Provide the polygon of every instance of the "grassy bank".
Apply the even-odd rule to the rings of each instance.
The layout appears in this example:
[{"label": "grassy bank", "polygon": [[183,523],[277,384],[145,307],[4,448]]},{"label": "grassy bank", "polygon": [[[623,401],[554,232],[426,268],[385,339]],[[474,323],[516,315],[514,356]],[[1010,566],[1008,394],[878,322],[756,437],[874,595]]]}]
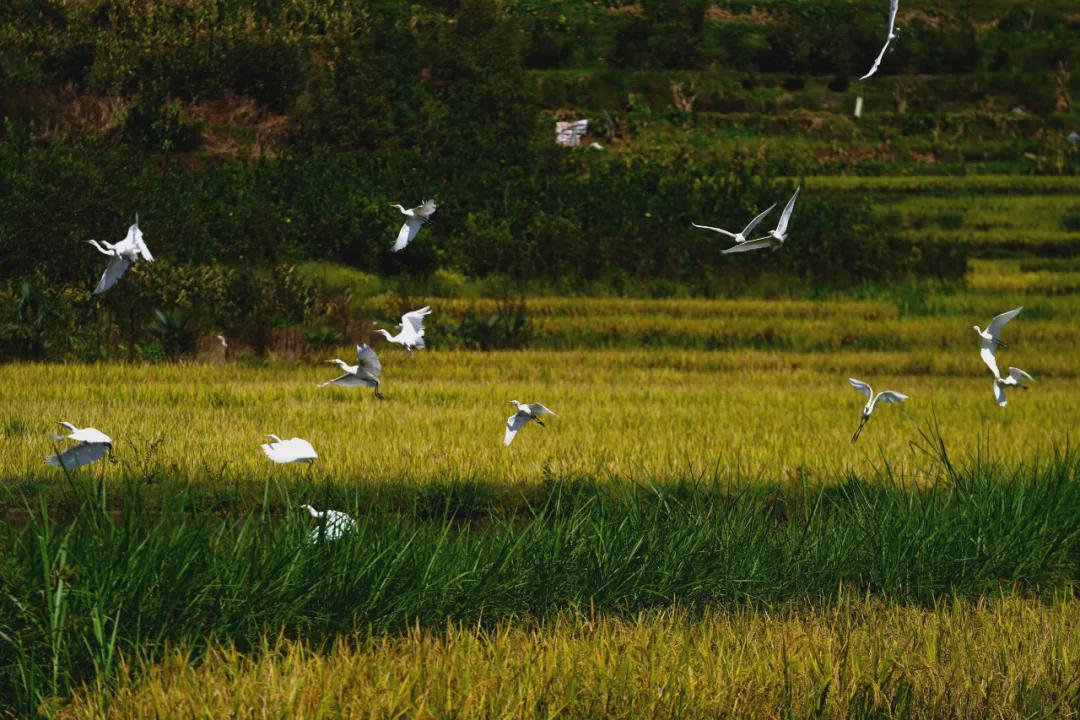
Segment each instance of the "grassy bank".
[{"label": "grassy bank", "polygon": [[996,466],[977,459],[962,464],[940,457],[936,474],[922,491],[891,475],[889,469],[822,488],[778,492],[764,488],[711,487],[691,483],[669,489],[611,484],[553,484],[533,507],[465,519],[436,501],[390,512],[387,507],[360,506],[342,487],[334,499],[359,518],[356,533],[334,543],[309,543],[313,522],[291,502],[278,513],[265,506],[214,513],[195,507],[181,491],[152,513],[141,505],[142,486],[124,488],[121,514],[101,511],[102,489],[73,484],[70,489],[82,498],[75,512],[53,520],[44,504],[17,529],[8,524],[0,537],[1,575],[9,601],[0,612],[0,637],[5,647],[0,693],[28,708],[94,678],[107,679],[117,669],[118,655],[156,657],[167,642],[198,649],[214,638],[251,650],[268,632],[320,642],[357,633],[400,633],[415,625],[439,630],[450,619],[465,626],[521,618],[547,618],[562,611],[632,614],[677,603],[688,608],[755,606],[763,609],[781,603],[829,604],[840,587],[890,603],[929,605],[942,598],[1021,593],[1047,596],[1080,582],[1080,479],[1075,454],[1067,453],[1031,466]]}]

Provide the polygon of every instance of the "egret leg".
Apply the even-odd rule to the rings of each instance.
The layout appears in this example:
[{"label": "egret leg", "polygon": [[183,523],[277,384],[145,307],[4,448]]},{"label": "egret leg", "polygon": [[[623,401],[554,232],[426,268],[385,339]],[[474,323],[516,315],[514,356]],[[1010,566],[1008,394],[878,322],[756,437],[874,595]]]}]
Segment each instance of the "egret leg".
[{"label": "egret leg", "polygon": [[859,426],[852,436],[851,441],[852,443],[856,442],[861,433],[869,418],[864,418],[861,422]]}]

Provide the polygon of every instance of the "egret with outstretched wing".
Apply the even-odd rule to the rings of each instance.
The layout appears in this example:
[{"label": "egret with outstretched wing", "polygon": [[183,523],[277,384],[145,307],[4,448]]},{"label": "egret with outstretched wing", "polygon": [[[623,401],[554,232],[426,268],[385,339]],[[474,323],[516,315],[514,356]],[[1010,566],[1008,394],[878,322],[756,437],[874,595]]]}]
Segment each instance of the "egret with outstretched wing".
[{"label": "egret with outstretched wing", "polygon": [[546,414],[556,415],[556,413],[539,403],[520,403],[514,399],[509,402],[516,407],[516,413],[507,419],[504,437],[504,445],[509,446],[518,432],[531,421],[535,421],[540,427],[546,427],[539,416]]},{"label": "egret with outstretched wing", "polygon": [[1022,306],[995,316],[985,330],[976,325],[972,326],[980,338],[980,356],[995,377],[1000,377],[1000,373],[996,360],[996,350],[1000,347],[1007,347],[1001,340],[1000,336],[1004,326],[1021,312],[1023,308]]},{"label": "egret with outstretched wing", "polygon": [[746,252],[766,248],[777,249],[783,245],[788,236],[788,229],[795,204],[801,189],[799,185],[786,205],[776,228],[772,230],[764,237],[738,244],[723,251],[724,254]]},{"label": "egret with outstretched wing", "polygon": [[416,236],[422,226],[428,222],[437,209],[434,199],[428,199],[419,206],[407,209],[399,204],[390,205],[398,209],[406,218],[392,247],[393,252],[397,252],[405,248]]},{"label": "egret with outstretched wing", "polygon": [[1034,383],[1034,380],[1031,375],[1019,368],[1009,367],[1009,376],[1005,378],[995,377],[994,384],[994,389],[995,397],[1000,407],[1004,407],[1007,405],[1006,394],[1006,388],[1013,387],[1025,390],[1029,389],[1022,383],[1025,379]]},{"label": "egret with outstretched wing", "polygon": [[867,401],[862,411],[860,425],[852,436],[851,441],[856,441],[879,403],[900,403],[907,400],[908,396],[892,390],[885,390],[875,395],[870,385],[862,381],[849,377],[849,382],[855,389],[866,397]]},{"label": "egret with outstretched wing", "polygon": [[892,40],[896,39],[895,24],[898,11],[899,0],[891,0],[889,22],[888,33],[886,41],[869,72],[860,78],[862,80],[868,79],[876,73]]},{"label": "egret with outstretched wing", "polygon": [[49,464],[67,469],[72,469],[86,465],[111,455],[113,448],[113,442],[110,437],[92,427],[80,428],[62,420],[59,424],[69,431],[65,434],[57,434],[50,436],[54,440],[68,439],[78,443],[61,453],[49,456],[45,459]]},{"label": "egret with outstretched wing", "polygon": [[746,242],[754,230],[760,223],[776,206],[775,202],[774,204],[752,219],[741,232],[736,233],[732,233],[721,228],[696,224],[692,222],[692,227],[718,232],[734,239],[736,243],[742,243]]},{"label": "egret with outstretched wing", "polygon": [[113,287],[134,262],[139,259],[153,263],[154,259],[144,241],[142,232],[138,223],[137,214],[135,223],[129,227],[128,233],[123,240],[115,245],[107,242],[99,242],[93,239],[87,242],[100,252],[110,257],[109,263],[92,295],[98,295]]},{"label": "egret with outstretched wing", "polygon": [[335,358],[329,362],[339,366],[345,373],[338,377],[320,384],[320,388],[329,385],[336,385],[344,387],[373,387],[377,398],[384,399],[380,391],[382,367],[378,357],[368,344],[357,346],[357,365],[350,365],[339,359]]},{"label": "egret with outstretched wing", "polygon": [[425,317],[431,313],[430,306],[424,307],[404,314],[401,319],[400,332],[396,335],[392,335],[385,329],[378,330],[389,342],[402,345],[410,352],[415,348],[420,349],[425,347],[424,335],[425,331],[423,325]]}]

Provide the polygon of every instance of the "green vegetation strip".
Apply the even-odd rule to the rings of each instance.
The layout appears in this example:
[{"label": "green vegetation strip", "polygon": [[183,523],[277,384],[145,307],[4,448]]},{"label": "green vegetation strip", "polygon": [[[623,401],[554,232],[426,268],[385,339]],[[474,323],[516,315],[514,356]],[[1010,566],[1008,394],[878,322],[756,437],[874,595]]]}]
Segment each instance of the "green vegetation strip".
[{"label": "green vegetation strip", "polygon": [[855,190],[867,192],[917,194],[927,193],[1002,194],[1012,196],[1027,194],[1080,195],[1080,176],[957,175],[953,176],[882,176],[866,177],[842,176],[815,176],[807,178],[807,187],[812,189],[831,190]]},{"label": "green vegetation strip", "polygon": [[144,513],[137,486],[129,486],[120,515],[100,511],[102,488],[85,491],[76,514],[55,520],[44,505],[18,529],[8,526],[0,537],[4,604],[0,606],[0,693],[30,710],[48,696],[62,695],[110,665],[117,649],[153,657],[168,640],[197,645],[215,637],[249,647],[270,631],[318,642],[355,631],[398,632],[416,624],[439,628],[450,618],[463,623],[484,623],[515,617],[543,617],[567,609],[629,613],[679,602],[689,607],[805,601],[827,603],[842,586],[901,603],[929,603],[942,596],[974,597],[1004,591],[1048,593],[1080,581],[1080,458],[1069,451],[1028,467],[1005,468],[977,462],[958,468],[940,447],[937,474],[923,491],[904,486],[886,466],[876,477],[851,478],[822,489],[779,495],[762,490],[687,486],[667,488],[585,483],[552,485],[544,498],[525,512],[463,518],[449,502],[398,513],[367,512],[363,507],[343,507],[359,516],[356,533],[337,542],[309,543],[312,521],[295,507],[282,518],[260,509],[233,516],[191,511],[182,492],[156,514]]}]

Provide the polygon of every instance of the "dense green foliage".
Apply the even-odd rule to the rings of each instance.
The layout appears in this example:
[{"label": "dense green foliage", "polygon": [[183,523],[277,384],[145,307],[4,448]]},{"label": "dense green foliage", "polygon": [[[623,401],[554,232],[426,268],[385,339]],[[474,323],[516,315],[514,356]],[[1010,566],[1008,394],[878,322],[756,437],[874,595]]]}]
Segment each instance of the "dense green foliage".
[{"label": "dense green foliage", "polygon": [[[167,356],[184,355],[205,332],[224,330],[262,351],[274,330],[303,323],[316,336],[334,299],[274,268],[309,260],[337,262],[379,277],[406,276],[423,287],[440,269],[473,278],[505,277],[506,295],[534,291],[587,292],[599,286],[630,294],[716,296],[757,282],[842,288],[928,275],[957,281],[982,243],[954,212],[939,212],[916,223],[871,209],[871,198],[853,188],[803,193],[794,220],[797,233],[782,253],[722,257],[716,236],[689,228],[691,220],[736,228],[761,207],[783,200],[809,173],[909,171],[914,161],[934,172],[966,172],[967,168],[1070,174],[1080,165],[1080,147],[1065,142],[1078,36],[1066,3],[951,3],[912,8],[903,18],[903,35],[881,76],[858,90],[877,111],[856,126],[846,116],[856,93],[848,85],[879,47],[883,14],[879,2],[649,0],[639,5],[585,0],[473,0],[402,3],[392,0],[166,4],[143,0],[68,3],[20,0],[0,8],[0,287],[0,357],[138,357],[151,341]],[[100,301],[86,300],[104,260],[84,240],[119,239],[137,211],[159,264],[135,269]],[[401,219],[388,203],[412,204],[430,195],[441,203],[435,219],[404,254],[388,250]],[[604,151],[553,147],[551,120],[584,114]],[[1016,240],[1008,228],[1008,251],[1062,254],[1072,247],[1049,234]]]},{"label": "dense green foliage", "polygon": [[87,493],[74,515],[57,521],[43,506],[19,530],[8,526],[0,538],[0,576],[5,602],[0,608],[0,693],[27,709],[89,677],[109,675],[119,650],[155,654],[168,639],[200,645],[210,636],[247,646],[278,629],[314,642],[358,629],[400,631],[415,623],[438,628],[450,616],[460,623],[491,622],[519,615],[542,617],[566,608],[630,613],[676,600],[689,606],[831,600],[842,586],[897,601],[928,602],[940,596],[976,596],[1009,588],[1047,592],[1080,579],[1080,487],[1075,456],[1065,454],[1037,467],[1008,469],[979,462],[957,468],[942,452],[938,484],[926,491],[910,489],[884,471],[881,475],[788,497],[759,488],[727,491],[722,486],[646,487],[555,483],[521,514],[473,515],[468,492],[416,493],[416,505],[393,512],[359,495],[363,488],[326,487],[324,499],[359,515],[358,532],[334,543],[308,543],[312,523],[290,504],[284,517],[256,507],[236,517],[193,512],[182,493],[153,514],[143,512],[139,485],[128,486],[120,516],[101,511],[104,490],[72,486],[73,493]]}]

